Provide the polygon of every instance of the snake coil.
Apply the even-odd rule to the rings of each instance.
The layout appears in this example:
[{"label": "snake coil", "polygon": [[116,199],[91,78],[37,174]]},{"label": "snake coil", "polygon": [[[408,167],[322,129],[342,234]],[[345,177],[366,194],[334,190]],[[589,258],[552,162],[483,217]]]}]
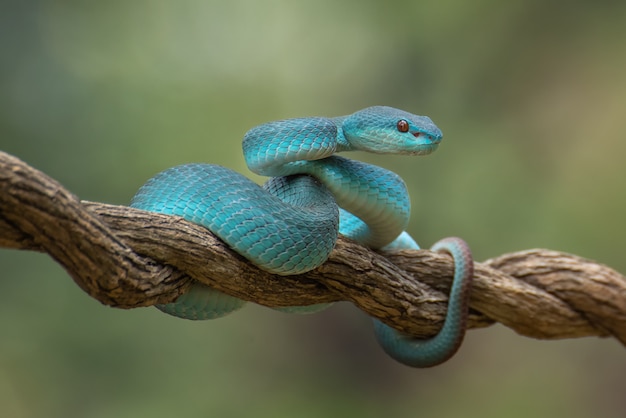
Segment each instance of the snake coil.
[{"label": "snake coil", "polygon": [[[436,150],[442,138],[441,132],[429,118],[388,107],[377,106],[364,109],[350,115],[332,118],[316,117],[281,120],[260,125],[247,132],[243,140],[243,153],[249,167],[254,173],[272,177],[262,188],[239,173],[218,165],[206,164],[187,164],[167,169],[147,181],[132,199],[131,207],[178,216],[208,228],[237,252],[264,270],[280,275],[300,274],[313,269],[325,262],[333,248],[339,233],[371,248],[399,249],[419,247],[405,231],[410,217],[410,201],[404,181],[395,173],[377,166],[338,156],[338,152],[358,150],[382,154],[425,155]],[[374,319],[374,330],[380,344],[391,357],[409,366],[428,367],[444,362],[457,351],[465,334],[469,291],[473,274],[473,261],[467,244],[459,238],[447,238],[436,243],[433,250],[450,252],[455,260],[455,273],[447,316],[441,331],[431,339],[418,339],[405,335]],[[244,301],[197,283],[173,303],[157,306],[165,313],[188,319],[209,319],[221,317],[243,307]],[[280,308],[286,312],[305,313],[318,311],[329,305]]]}]

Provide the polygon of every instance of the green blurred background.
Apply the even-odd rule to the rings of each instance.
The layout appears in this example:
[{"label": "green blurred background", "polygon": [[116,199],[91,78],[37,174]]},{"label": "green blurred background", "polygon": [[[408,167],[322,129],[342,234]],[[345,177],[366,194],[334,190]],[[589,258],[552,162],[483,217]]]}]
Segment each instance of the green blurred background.
[{"label": "green blurred background", "polygon": [[[625,273],[626,191],[626,3],[547,1],[346,1],[152,1],[29,1],[0,3],[0,147],[52,176],[82,198],[125,205],[145,179],[164,168],[192,160],[219,163],[247,174],[239,146],[245,130],[264,121],[298,116],[346,114],[370,105],[385,104],[432,117],[446,137],[437,154],[423,158],[360,156],[397,171],[409,184],[414,207],[410,232],[426,247],[445,235],[461,235],[471,244],[477,260],[532,247],[557,249],[593,258]],[[443,417],[623,417],[626,413],[626,352],[615,340],[594,338],[549,342],[530,340],[499,326],[470,332],[458,356],[441,367],[415,371],[392,362],[376,345],[368,319],[349,304],[339,304],[324,313],[301,318],[253,306],[219,321],[196,323],[175,319],[150,308],[125,311],[104,307],[81,292],[64,271],[44,255],[4,250],[0,252],[0,417],[320,417],[438,416]]]}]

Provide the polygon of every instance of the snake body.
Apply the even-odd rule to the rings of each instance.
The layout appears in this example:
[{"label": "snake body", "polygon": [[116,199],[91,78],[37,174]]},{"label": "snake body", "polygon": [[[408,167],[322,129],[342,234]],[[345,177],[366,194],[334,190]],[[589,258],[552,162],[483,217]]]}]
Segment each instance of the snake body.
[{"label": "snake body", "polygon": [[[280,275],[300,274],[313,269],[325,262],[333,248],[339,233],[372,248],[420,248],[406,232],[410,214],[410,201],[404,181],[395,173],[377,166],[338,156],[338,152],[358,150],[382,154],[426,155],[437,149],[442,133],[429,118],[388,107],[374,106],[346,116],[332,118],[316,117],[281,120],[260,125],[248,131],[243,138],[243,150],[246,163],[254,173],[271,177],[262,187],[240,174],[218,165],[206,164],[187,164],[167,169],[147,181],[132,199],[132,207],[165,214],[177,215],[208,228],[237,252],[262,269]],[[419,339],[407,336],[377,320],[374,327],[378,341],[386,352],[401,363],[417,367],[428,367],[446,360],[455,353],[464,336],[468,297],[473,265],[468,247],[460,238],[439,241],[432,249],[450,252],[455,260],[455,273],[448,314],[442,330],[432,339]],[[220,317],[242,307],[245,302],[196,282],[188,292],[172,303],[158,306],[164,312],[187,319],[208,319]],[[312,312],[322,309],[328,305],[280,308],[289,312]]]}]

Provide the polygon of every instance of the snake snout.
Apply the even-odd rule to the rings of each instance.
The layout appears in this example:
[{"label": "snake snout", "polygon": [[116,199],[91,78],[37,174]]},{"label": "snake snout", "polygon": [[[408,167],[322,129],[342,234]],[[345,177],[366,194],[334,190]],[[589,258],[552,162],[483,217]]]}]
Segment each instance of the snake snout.
[{"label": "snake snout", "polygon": [[412,134],[415,139],[414,147],[410,154],[415,155],[427,155],[435,151],[438,147],[441,141],[442,137],[441,135],[435,135],[421,131],[416,132],[412,132]]},{"label": "snake snout", "polygon": [[438,144],[442,141],[442,136],[440,135],[433,135],[422,132],[414,132],[413,135],[414,137],[419,138],[425,139],[429,141],[434,144]]}]

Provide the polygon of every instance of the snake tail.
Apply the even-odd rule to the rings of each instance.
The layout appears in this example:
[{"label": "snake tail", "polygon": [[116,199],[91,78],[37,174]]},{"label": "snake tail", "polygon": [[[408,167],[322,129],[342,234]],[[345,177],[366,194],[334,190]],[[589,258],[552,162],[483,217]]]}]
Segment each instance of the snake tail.
[{"label": "snake tail", "polygon": [[464,338],[467,326],[467,317],[469,306],[469,299],[473,276],[474,265],[472,255],[468,245],[464,240],[454,237],[449,237],[439,241],[430,249],[450,253],[454,260],[455,266],[454,277],[449,297],[448,311],[443,326],[437,335],[427,339],[415,338],[404,334],[388,326],[377,319],[373,319],[376,338],[383,349],[387,354],[399,362],[409,366],[422,368],[435,366],[448,360],[457,352]]}]

